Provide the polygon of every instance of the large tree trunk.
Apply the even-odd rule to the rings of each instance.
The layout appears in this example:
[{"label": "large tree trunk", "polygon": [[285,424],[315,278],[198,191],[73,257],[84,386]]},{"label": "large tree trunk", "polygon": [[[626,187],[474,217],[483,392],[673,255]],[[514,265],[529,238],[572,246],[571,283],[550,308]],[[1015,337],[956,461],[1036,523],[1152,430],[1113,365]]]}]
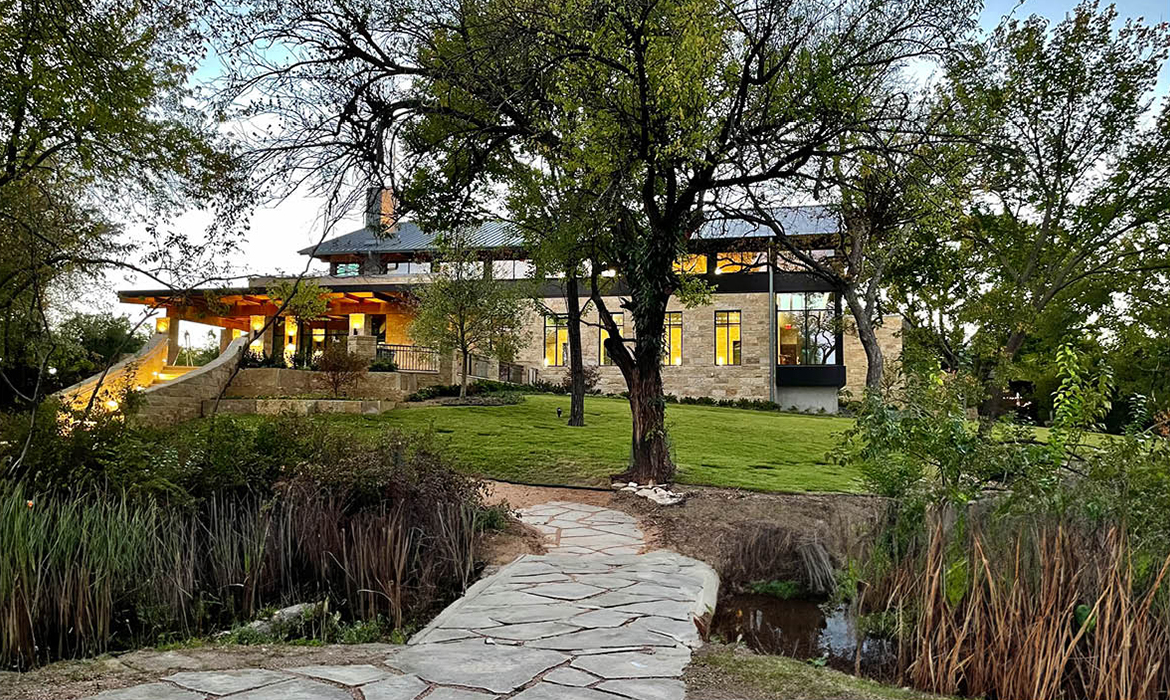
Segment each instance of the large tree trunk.
[{"label": "large tree trunk", "polygon": [[676,468],[669,454],[665,424],[665,402],[663,396],[660,361],[655,357],[652,361],[637,361],[628,379],[629,397],[632,419],[632,441],[630,467],[616,479],[630,481],[640,484],[658,484],[670,482]]},{"label": "large tree trunk", "polygon": [[1007,365],[1012,362],[1022,347],[1027,335],[1020,329],[1012,332],[1006,343],[999,362],[994,364],[982,379],[984,387],[985,397],[979,408],[979,414],[985,424],[990,424],[1006,413],[1007,409],[1005,398],[1008,383],[1005,381]]},{"label": "large tree trunk", "polygon": [[847,288],[843,295],[854,318],[859,340],[867,357],[866,388],[870,391],[880,391],[884,370],[884,354],[876,335],[876,328],[872,321],[869,311],[855,290]]},{"label": "large tree trunk", "polygon": [[565,286],[567,298],[570,378],[570,395],[571,399],[568,426],[585,426],[584,413],[585,384],[581,332],[581,307],[579,297],[578,281],[575,275],[570,274],[566,278]]},{"label": "large tree trunk", "polygon": [[468,382],[469,360],[469,350],[461,350],[461,375],[460,398],[466,398],[467,394]]}]

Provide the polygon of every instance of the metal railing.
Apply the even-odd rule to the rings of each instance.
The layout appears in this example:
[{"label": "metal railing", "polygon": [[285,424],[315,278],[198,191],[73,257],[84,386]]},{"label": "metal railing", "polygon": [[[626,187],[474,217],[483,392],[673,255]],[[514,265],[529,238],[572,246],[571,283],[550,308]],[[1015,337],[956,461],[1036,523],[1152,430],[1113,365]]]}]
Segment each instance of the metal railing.
[{"label": "metal railing", "polygon": [[468,359],[469,365],[468,374],[473,377],[486,379],[490,378],[491,366],[489,358],[472,353]]},{"label": "metal railing", "polygon": [[523,384],[525,381],[525,367],[520,364],[500,362],[498,375],[499,381],[518,384]]},{"label": "metal railing", "polygon": [[398,371],[409,372],[422,372],[437,373],[439,369],[439,354],[436,349],[424,346],[402,345],[397,344],[379,343],[376,354],[378,360],[387,359],[392,361],[397,365]]}]

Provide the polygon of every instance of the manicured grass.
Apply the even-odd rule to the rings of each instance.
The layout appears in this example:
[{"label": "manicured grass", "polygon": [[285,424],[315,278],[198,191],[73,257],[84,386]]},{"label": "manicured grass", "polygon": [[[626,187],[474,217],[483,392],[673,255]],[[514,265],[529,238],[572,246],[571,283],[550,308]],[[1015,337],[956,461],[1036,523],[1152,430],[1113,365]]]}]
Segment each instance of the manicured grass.
[{"label": "manicured grass", "polygon": [[[589,396],[586,401],[586,427],[567,427],[568,396],[529,395],[517,406],[431,406],[399,409],[376,416],[324,415],[319,419],[351,426],[356,434],[373,434],[387,425],[410,430],[433,430],[439,442],[449,444],[452,454],[471,472],[493,478],[537,484],[606,485],[610,475],[624,470],[628,460],[631,427],[627,401]],[[668,431],[680,483],[784,492],[856,492],[863,489],[856,472],[827,462],[826,454],[838,440],[836,435],[850,425],[849,419],[689,405],[668,405],[667,414]],[[556,407],[563,408],[563,419],[556,416]]]},{"label": "manicured grass", "polygon": [[787,657],[746,654],[732,646],[713,645],[694,657],[687,672],[688,687],[695,691],[712,689],[735,694],[727,697],[780,698],[788,700],[942,700],[941,696],[937,696],[897,687],[883,685],[867,679],[855,677],[832,669],[815,667],[803,661]]}]

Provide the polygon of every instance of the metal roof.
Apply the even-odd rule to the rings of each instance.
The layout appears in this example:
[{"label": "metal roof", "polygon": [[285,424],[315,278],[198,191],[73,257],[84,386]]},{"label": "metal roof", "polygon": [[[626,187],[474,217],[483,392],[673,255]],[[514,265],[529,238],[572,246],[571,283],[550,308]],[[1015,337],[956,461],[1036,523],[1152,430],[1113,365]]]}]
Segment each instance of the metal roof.
[{"label": "metal roof", "polygon": [[[392,235],[379,235],[369,228],[364,228],[324,241],[314,250],[312,246],[302,249],[298,253],[317,257],[341,254],[399,253],[431,252],[436,249],[435,234],[425,232],[414,222],[400,221]],[[777,208],[775,215],[788,235],[812,235],[837,232],[837,218],[831,208],[819,205]],[[481,225],[473,235],[474,246],[486,248],[523,248],[523,238],[516,226],[505,221],[489,221]],[[715,220],[704,223],[695,237],[703,240],[726,239],[737,239],[772,235],[770,230],[741,220]]]}]

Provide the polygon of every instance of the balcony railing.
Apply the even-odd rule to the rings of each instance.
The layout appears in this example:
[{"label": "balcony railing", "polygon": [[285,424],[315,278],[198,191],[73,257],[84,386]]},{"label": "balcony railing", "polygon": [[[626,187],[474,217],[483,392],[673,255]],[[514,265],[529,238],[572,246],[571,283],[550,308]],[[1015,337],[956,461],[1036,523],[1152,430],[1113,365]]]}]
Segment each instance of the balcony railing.
[{"label": "balcony railing", "polygon": [[392,361],[397,365],[398,371],[409,372],[420,372],[437,373],[439,369],[439,354],[436,349],[423,346],[406,345],[379,343],[377,349],[377,360],[387,359]]}]

